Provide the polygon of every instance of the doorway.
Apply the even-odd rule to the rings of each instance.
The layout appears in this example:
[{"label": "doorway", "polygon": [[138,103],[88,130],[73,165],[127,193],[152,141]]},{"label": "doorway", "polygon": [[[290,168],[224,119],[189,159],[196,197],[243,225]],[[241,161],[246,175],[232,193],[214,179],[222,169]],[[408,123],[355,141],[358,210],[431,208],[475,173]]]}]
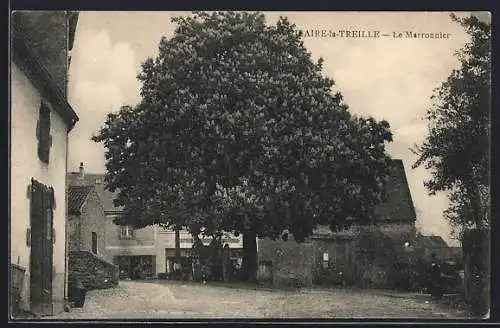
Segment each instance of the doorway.
[{"label": "doorway", "polygon": [[42,315],[53,315],[52,292],[53,250],[53,216],[54,192],[52,188],[32,179],[31,184],[30,211],[31,240],[30,265],[30,307],[32,312]]},{"label": "doorway", "polygon": [[121,256],[115,257],[114,262],[119,266],[120,274],[120,279],[128,280],[130,279],[135,280],[146,279],[154,277],[155,273],[154,262],[156,256],[148,255],[144,255],[140,256]]}]

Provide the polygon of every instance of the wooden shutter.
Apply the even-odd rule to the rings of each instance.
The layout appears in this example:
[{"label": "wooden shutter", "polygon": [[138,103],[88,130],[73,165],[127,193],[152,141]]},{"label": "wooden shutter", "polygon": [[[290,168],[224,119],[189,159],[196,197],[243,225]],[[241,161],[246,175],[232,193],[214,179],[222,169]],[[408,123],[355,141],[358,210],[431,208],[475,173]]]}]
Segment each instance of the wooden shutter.
[{"label": "wooden shutter", "polygon": [[31,249],[30,256],[30,303],[31,311],[37,313],[42,313],[43,297],[43,261],[44,257],[43,250],[44,225],[43,200],[41,185],[36,181],[32,179],[32,192],[30,202],[30,235],[31,233],[30,242]]},{"label": "wooden shutter", "polygon": [[32,180],[32,196],[30,200],[31,251],[30,256],[30,306],[33,312],[51,316],[52,312],[53,245],[53,214],[52,209],[53,189],[44,185],[33,179]]},{"label": "wooden shutter", "polygon": [[98,237],[96,232],[92,232],[92,252],[96,254],[98,253]]},{"label": "wooden shutter", "polygon": [[42,103],[40,109],[39,113],[38,134],[38,155],[40,160],[45,163],[49,164],[50,148],[51,144],[50,125],[51,122],[50,117],[50,110],[46,105]]}]

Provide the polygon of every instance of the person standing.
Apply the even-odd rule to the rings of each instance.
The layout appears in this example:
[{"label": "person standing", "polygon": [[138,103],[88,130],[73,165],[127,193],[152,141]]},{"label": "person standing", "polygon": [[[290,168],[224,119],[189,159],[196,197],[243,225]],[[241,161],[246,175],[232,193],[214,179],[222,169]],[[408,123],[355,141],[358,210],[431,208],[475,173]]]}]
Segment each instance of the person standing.
[{"label": "person standing", "polygon": [[180,280],[182,275],[182,266],[180,262],[175,261],[173,265],[174,275],[175,279],[176,279]]},{"label": "person standing", "polygon": [[441,267],[438,262],[436,258],[436,254],[435,253],[431,253],[430,275],[429,276],[429,291],[433,298],[439,298],[442,296],[441,275]]},{"label": "person standing", "polygon": [[230,264],[231,266],[230,257],[230,249],[228,244],[226,243],[222,251],[222,272],[223,280],[226,284],[229,280],[230,272]]}]

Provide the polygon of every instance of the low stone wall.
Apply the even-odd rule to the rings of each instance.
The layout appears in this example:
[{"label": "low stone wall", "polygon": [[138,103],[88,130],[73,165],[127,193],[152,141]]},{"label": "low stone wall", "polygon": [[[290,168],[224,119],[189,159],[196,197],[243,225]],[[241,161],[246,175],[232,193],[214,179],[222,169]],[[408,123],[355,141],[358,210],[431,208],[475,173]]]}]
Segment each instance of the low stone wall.
[{"label": "low stone wall", "polygon": [[88,251],[73,251],[69,253],[69,274],[79,279],[83,284],[87,290],[98,289],[102,289],[114,287],[118,285],[119,277],[119,267],[107,261]]},{"label": "low stone wall", "polygon": [[257,278],[259,282],[266,283],[272,283],[273,277],[273,265],[272,261],[260,261],[258,268],[257,274]]},{"label": "low stone wall", "polygon": [[[316,284],[322,284],[331,285],[343,284],[352,285],[355,279],[354,275],[355,267],[355,240],[351,238],[332,238],[314,238],[312,241],[314,252],[314,259],[313,282]],[[325,262],[325,253],[327,257]]]},{"label": "low stone wall", "polygon": [[11,315],[17,316],[20,312],[20,308],[21,296],[22,288],[24,284],[25,269],[21,266],[14,264],[10,264],[11,274],[11,291],[10,289],[11,297]]},{"label": "low stone wall", "polygon": [[313,254],[313,246],[309,243],[289,243],[277,248],[274,261],[273,284],[277,286],[283,285],[304,286],[312,286],[313,264],[314,259]]},{"label": "low stone wall", "polygon": [[314,261],[313,248],[311,243],[298,243],[292,239],[285,241],[275,241],[268,238],[258,240],[258,254],[259,264],[258,279],[261,281],[268,281],[272,280],[273,285],[278,286],[312,286],[313,262]]}]

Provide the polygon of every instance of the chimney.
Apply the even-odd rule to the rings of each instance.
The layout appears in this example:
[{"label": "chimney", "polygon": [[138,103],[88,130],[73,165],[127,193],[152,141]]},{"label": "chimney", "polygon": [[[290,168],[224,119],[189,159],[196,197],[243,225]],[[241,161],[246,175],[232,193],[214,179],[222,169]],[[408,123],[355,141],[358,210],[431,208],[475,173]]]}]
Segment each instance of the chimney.
[{"label": "chimney", "polygon": [[84,170],[84,166],[83,162],[81,162],[79,168],[79,178],[80,180],[84,180],[85,174]]}]

